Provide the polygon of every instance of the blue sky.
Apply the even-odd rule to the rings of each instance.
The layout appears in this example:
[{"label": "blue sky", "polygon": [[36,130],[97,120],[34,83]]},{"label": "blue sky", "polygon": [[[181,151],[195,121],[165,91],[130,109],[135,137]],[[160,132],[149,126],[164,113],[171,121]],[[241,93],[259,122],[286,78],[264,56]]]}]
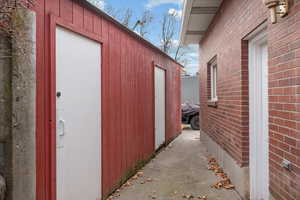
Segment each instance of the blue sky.
[{"label": "blue sky", "polygon": [[[110,6],[117,10],[123,11],[130,7],[133,11],[133,18],[132,23],[134,24],[140,17],[143,13],[144,10],[150,10],[153,15],[154,19],[149,28],[149,34],[146,35],[146,38],[155,45],[159,46],[160,42],[160,22],[164,14],[170,12],[176,12],[178,17],[178,23],[181,24],[181,17],[183,4],[183,0],[93,0],[98,2],[99,7],[105,10],[109,6]],[[189,48],[189,52],[187,56],[190,62],[185,66],[188,72],[192,74],[196,73],[198,70],[198,47],[194,45]],[[179,29],[178,33],[174,39],[174,44],[178,43],[179,37]]]}]

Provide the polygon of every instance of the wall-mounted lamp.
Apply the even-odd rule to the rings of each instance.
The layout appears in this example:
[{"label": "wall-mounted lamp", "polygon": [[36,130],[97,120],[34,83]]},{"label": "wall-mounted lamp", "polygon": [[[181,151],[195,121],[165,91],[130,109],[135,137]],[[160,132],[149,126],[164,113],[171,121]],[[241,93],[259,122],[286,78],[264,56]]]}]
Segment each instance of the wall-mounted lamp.
[{"label": "wall-mounted lamp", "polygon": [[271,21],[274,25],[277,21],[277,15],[280,15],[280,17],[283,17],[287,15],[288,14],[289,6],[289,0],[263,0],[264,4],[270,9],[271,19]]}]

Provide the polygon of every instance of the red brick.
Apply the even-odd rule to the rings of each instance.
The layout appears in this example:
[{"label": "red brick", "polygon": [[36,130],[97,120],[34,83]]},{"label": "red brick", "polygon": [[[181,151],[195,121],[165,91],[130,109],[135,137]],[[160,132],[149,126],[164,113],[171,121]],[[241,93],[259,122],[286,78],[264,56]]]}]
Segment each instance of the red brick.
[{"label": "red brick", "polygon": [[[247,165],[249,161],[249,143],[247,139],[249,124],[249,111],[248,64],[248,41],[242,40],[266,19],[270,14],[260,0],[232,0],[230,1],[223,1],[221,10],[213,20],[213,24],[208,30],[201,42],[200,77],[201,125],[203,131],[207,133],[219,144],[241,165]],[[295,200],[296,190],[290,183],[295,180],[293,176],[295,172],[287,174],[281,166],[281,159],[284,157],[293,161],[294,169],[300,169],[299,163],[300,135],[300,58],[300,0],[295,0],[288,16],[284,18],[279,18],[278,23],[274,25],[269,23],[267,29],[269,53],[269,125],[270,170],[270,188],[277,195],[284,200],[291,199]],[[210,91],[208,83],[209,79],[207,69],[207,63],[217,54],[218,72],[218,85],[217,91],[219,99],[217,108],[208,107],[207,100]]]},{"label": "red brick", "polygon": [[296,156],[300,157],[300,149],[292,148],[291,149],[291,153]]},{"label": "red brick", "polygon": [[286,137],[284,138],[284,142],[290,145],[295,147],[296,145],[296,140],[292,138]]}]

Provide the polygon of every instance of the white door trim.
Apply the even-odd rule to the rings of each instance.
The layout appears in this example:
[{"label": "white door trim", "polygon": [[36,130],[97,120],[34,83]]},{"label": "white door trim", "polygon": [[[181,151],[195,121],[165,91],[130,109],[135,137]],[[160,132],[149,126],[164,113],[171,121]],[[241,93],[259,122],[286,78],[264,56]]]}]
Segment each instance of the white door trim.
[{"label": "white door trim", "polygon": [[249,143],[250,179],[250,199],[265,200],[269,200],[269,161],[268,163],[269,155],[269,125],[268,120],[269,116],[268,111],[268,70],[267,35],[265,29],[263,29],[249,41],[249,139],[250,145]]}]

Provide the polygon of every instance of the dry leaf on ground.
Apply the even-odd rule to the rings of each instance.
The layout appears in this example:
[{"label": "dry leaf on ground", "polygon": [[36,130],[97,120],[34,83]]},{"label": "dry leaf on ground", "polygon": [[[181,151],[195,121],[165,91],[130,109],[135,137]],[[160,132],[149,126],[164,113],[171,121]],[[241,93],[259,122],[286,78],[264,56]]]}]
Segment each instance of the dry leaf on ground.
[{"label": "dry leaf on ground", "polygon": [[187,195],[185,194],[184,193],[183,198],[188,199],[193,199],[194,197],[194,196],[190,194],[191,195]]},{"label": "dry leaf on ground", "polygon": [[205,195],[203,196],[198,196],[198,199],[205,200],[207,200],[207,196]]},{"label": "dry leaf on ground", "polygon": [[139,171],[136,175],[139,177],[143,176],[145,174],[141,171]]},{"label": "dry leaf on ground", "polygon": [[152,178],[148,178],[144,181],[148,182],[152,182],[154,180]]},{"label": "dry leaf on ground", "polygon": [[215,173],[215,175],[223,179],[211,186],[217,189],[225,188],[226,189],[232,189],[236,187],[231,183],[231,182],[226,173],[224,173],[223,169],[220,167],[215,158],[210,157],[209,159],[208,157],[208,166],[207,168]]}]

